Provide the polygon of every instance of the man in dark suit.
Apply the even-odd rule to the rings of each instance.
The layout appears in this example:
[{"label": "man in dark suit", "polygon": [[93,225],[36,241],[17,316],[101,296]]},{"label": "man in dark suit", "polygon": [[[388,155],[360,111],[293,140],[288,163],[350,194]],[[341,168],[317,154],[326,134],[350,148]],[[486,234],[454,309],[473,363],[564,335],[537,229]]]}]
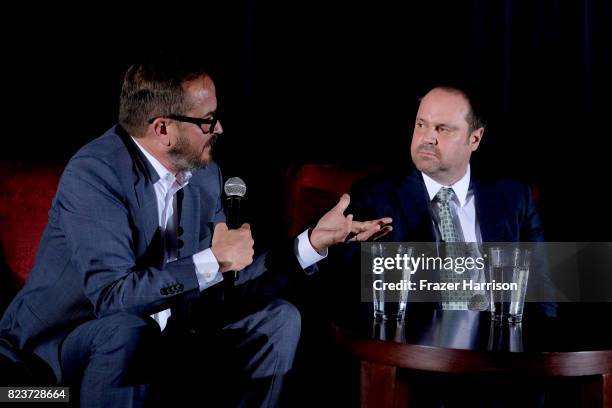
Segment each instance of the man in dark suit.
[{"label": "man in dark suit", "polygon": [[[470,163],[471,154],[480,146],[485,130],[485,124],[476,111],[468,95],[464,90],[454,87],[437,87],[430,90],[421,100],[416,117],[411,146],[411,156],[416,168],[410,175],[367,180],[357,184],[352,191],[353,200],[349,211],[360,217],[371,217],[390,216],[394,221],[393,231],[387,237],[389,241],[402,242],[544,242],[544,237],[541,222],[528,186],[511,180],[488,182],[477,181],[472,178]],[[440,306],[444,309],[458,310],[475,308],[481,310],[486,301],[478,304],[452,299],[442,299]],[[554,305],[545,305],[547,314],[554,314]],[[542,284],[549,284],[546,276],[533,281]],[[348,256],[354,256],[355,248],[347,248]]]},{"label": "man in dark suit", "polygon": [[[33,270],[25,286],[9,306],[0,324],[0,349],[11,360],[21,357],[32,365],[49,369],[56,382],[74,385],[72,399],[77,395],[82,406],[140,406],[148,399],[150,382],[169,390],[169,402],[186,391],[196,393],[203,402],[226,405],[275,406],[279,398],[283,376],[290,369],[300,333],[300,316],[294,305],[274,297],[280,288],[313,272],[313,265],[325,256],[328,246],[348,240],[362,240],[384,232],[387,219],[359,223],[343,213],[349,203],[348,194],[313,227],[282,247],[253,259],[253,241],[248,223],[235,230],[227,229],[221,198],[222,175],[211,157],[212,145],[223,129],[216,116],[217,104],[214,84],[204,70],[163,57],[130,68],[125,77],[121,96],[119,124],[81,149],[67,165],[55,196]],[[241,271],[233,285],[219,285],[227,271]],[[226,376],[227,367],[238,366],[240,373]],[[169,388],[183,383],[184,389]]]}]

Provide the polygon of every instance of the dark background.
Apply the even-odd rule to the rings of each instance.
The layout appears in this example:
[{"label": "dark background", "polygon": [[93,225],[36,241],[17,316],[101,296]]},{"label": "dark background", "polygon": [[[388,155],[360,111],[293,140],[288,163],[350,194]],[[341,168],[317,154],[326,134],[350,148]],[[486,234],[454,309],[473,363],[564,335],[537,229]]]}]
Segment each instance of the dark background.
[{"label": "dark background", "polygon": [[541,208],[549,241],[610,241],[610,212],[596,211],[597,206],[607,207],[608,141],[612,135],[609,116],[612,28],[612,3],[605,1],[586,0],[567,2],[558,0],[430,2],[404,7],[382,2],[364,5],[318,2],[212,2],[130,10],[101,4],[87,9],[61,9],[14,12],[5,16],[15,24],[3,26],[4,103],[2,160],[65,163],[78,148],[110,128],[116,120],[120,86],[124,70],[142,54],[159,49],[173,49],[205,60],[216,82],[225,133],[215,152],[226,176],[240,175],[248,183],[250,216],[264,242],[282,230],[284,171],[289,166],[308,162],[337,163],[358,166],[376,163],[398,171],[410,167],[409,146],[418,97],[432,84],[456,80],[476,84],[482,92],[490,123],[479,151],[473,158],[473,172],[488,176],[510,176],[536,183],[541,191]]},{"label": "dark background", "polygon": [[[541,195],[540,206],[548,241],[612,241],[612,219],[609,195],[611,118],[612,1],[578,0],[416,2],[400,7],[394,2],[369,2],[361,6],[349,2],[313,1],[260,2],[249,0],[184,4],[142,5],[138,10],[92,2],[85,8],[43,8],[31,6],[4,12],[4,24],[0,27],[3,76],[2,89],[3,106],[0,160],[65,164],[77,149],[115,124],[122,76],[129,65],[151,51],[173,49],[205,60],[216,83],[221,117],[225,132],[214,151],[226,177],[238,175],[247,182],[249,215],[256,241],[264,246],[283,235],[284,177],[287,167],[307,163],[333,163],[351,166],[381,165],[392,171],[407,171],[410,166],[409,146],[418,99],[430,85],[451,81],[470,82],[480,89],[490,121],[482,144],[472,161],[474,174],[489,177],[513,177],[537,184]],[[334,387],[335,377],[319,365],[331,351],[318,351],[317,336],[329,328],[322,323],[309,332],[308,312],[304,313],[303,351],[296,362],[302,374],[293,384]],[[317,391],[303,400],[318,400]],[[337,380],[351,383],[352,377]]]},{"label": "dark background", "polygon": [[514,177],[536,185],[540,194],[539,204],[548,241],[612,241],[612,219],[608,189],[611,137],[610,112],[612,57],[612,1],[581,0],[496,1],[480,0],[422,2],[402,7],[390,2],[362,5],[334,2],[256,2],[252,0],[133,8],[94,3],[86,8],[21,9],[6,14],[2,27],[3,106],[0,160],[65,164],[78,148],[102,134],[116,122],[122,77],[128,66],[150,52],[169,51],[203,60],[217,84],[219,111],[225,131],[213,153],[227,177],[240,176],[248,183],[247,220],[252,223],[257,249],[267,248],[285,234],[285,175],[289,167],[307,163],[334,163],[352,167],[381,166],[392,172],[410,171],[409,146],[418,100],[434,83],[463,82],[477,89],[489,123],[481,146],[472,159],[472,173],[478,177]]}]

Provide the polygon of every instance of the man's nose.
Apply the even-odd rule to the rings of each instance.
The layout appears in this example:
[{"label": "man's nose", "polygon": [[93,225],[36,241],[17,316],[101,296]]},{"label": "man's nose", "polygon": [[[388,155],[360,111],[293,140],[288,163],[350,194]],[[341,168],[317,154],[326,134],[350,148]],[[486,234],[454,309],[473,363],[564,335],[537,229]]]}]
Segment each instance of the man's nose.
[{"label": "man's nose", "polygon": [[215,123],[214,133],[218,134],[222,134],[223,132],[223,127],[220,121],[217,121],[216,125]]},{"label": "man's nose", "polygon": [[423,141],[426,143],[436,145],[438,144],[437,137],[437,133],[434,127],[429,127],[425,129],[424,134]]}]

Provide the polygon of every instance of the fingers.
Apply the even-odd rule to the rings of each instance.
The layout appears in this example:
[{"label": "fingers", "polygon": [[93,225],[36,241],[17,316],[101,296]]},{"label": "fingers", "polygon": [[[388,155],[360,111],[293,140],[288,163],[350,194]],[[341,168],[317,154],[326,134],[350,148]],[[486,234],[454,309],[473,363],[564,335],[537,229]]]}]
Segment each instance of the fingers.
[{"label": "fingers", "polygon": [[354,239],[354,240],[359,241],[364,241],[368,239],[371,236],[377,233],[381,230],[381,226],[377,224],[366,229],[362,229],[361,231],[352,232],[355,234]]},{"label": "fingers", "polygon": [[365,231],[372,229],[376,232],[388,224],[392,223],[392,218],[388,217],[384,217],[376,220],[359,222],[360,221],[353,221],[352,226],[351,233],[358,234]]},{"label": "fingers", "polygon": [[248,238],[247,242],[252,246],[254,243],[254,241],[252,237],[251,232],[250,224],[244,222],[238,230],[241,235],[246,238]]},{"label": "fingers", "polygon": [[[392,226],[386,226],[381,229],[377,231],[373,231],[371,234],[367,233],[360,234],[357,236],[357,240],[360,241],[366,241],[364,240],[374,241],[379,239],[383,237],[393,230]],[[368,235],[363,235],[365,234],[370,234]]]},{"label": "fingers", "polygon": [[351,234],[353,222],[353,216],[354,215],[350,214],[345,218],[345,226],[344,230],[340,231],[339,230],[339,235],[342,235],[341,236],[338,240],[338,242],[342,242]]},{"label": "fingers", "polygon": [[389,225],[382,227],[376,223],[376,226],[359,233],[352,233],[355,235],[348,240],[351,241],[355,241],[359,242],[368,240],[373,241],[371,240],[376,240],[386,235],[394,229]]},{"label": "fingers", "polygon": [[353,234],[359,234],[365,232],[370,231],[374,232],[380,230],[381,226],[377,224],[369,222],[353,222],[353,223],[351,231]]}]

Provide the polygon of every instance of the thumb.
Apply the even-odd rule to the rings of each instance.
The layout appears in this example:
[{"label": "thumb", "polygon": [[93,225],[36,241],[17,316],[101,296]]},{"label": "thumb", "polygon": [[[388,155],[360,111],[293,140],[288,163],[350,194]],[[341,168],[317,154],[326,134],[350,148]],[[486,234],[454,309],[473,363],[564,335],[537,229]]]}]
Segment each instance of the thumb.
[{"label": "thumb", "polygon": [[228,229],[226,224],[222,222],[215,225],[212,240],[213,243],[217,243],[227,233]]},{"label": "thumb", "polygon": [[246,223],[243,223],[240,228],[241,229],[247,230],[251,230],[250,224]]},{"label": "thumb", "polygon": [[214,232],[216,233],[219,232],[228,231],[228,228],[226,223],[222,222],[215,224]]},{"label": "thumb", "polygon": [[334,210],[340,211],[342,213],[344,212],[350,203],[350,196],[346,193],[344,193],[340,198],[338,202],[334,208]]}]

